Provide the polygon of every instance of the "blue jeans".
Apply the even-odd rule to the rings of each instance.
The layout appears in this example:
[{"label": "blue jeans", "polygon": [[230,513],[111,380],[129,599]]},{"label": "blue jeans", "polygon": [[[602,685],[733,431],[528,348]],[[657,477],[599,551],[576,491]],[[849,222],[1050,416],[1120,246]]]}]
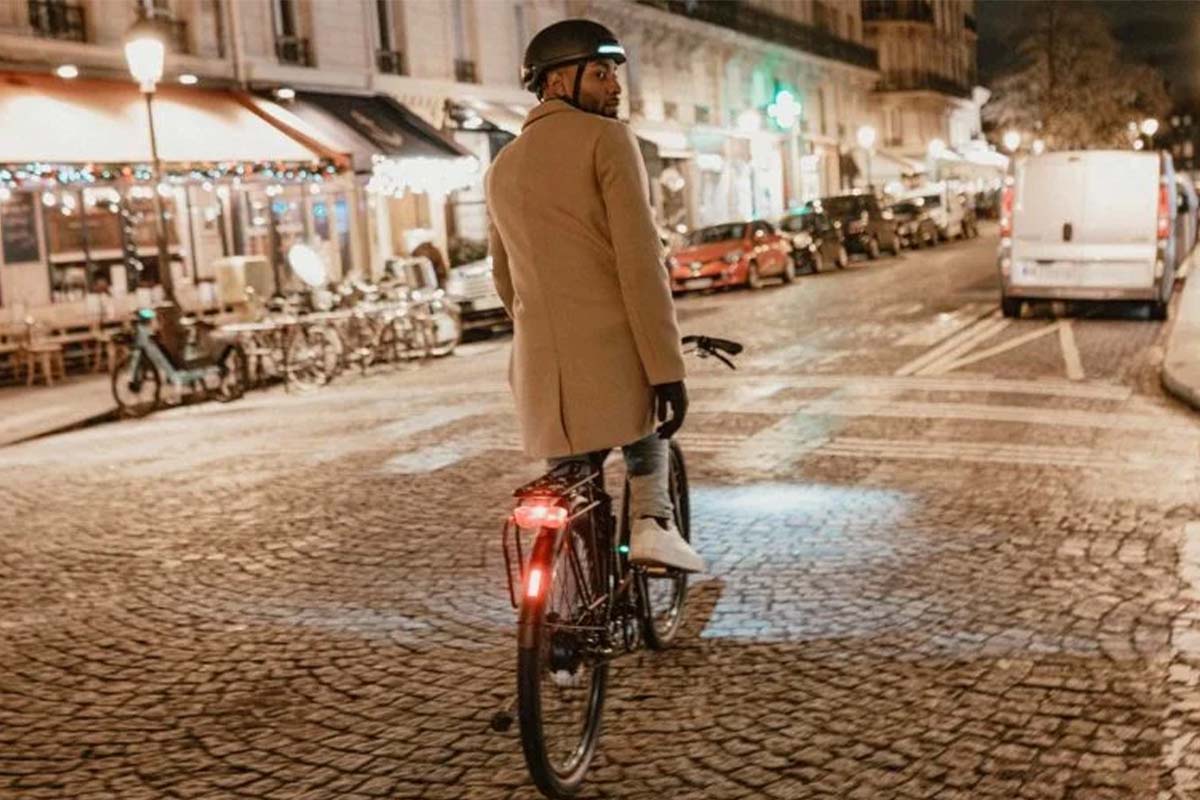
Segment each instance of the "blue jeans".
[{"label": "blue jeans", "polygon": [[[630,514],[632,520],[647,517],[673,518],[673,509],[669,493],[669,442],[652,432],[649,436],[621,448],[625,462],[630,485]],[[548,465],[550,469],[568,462],[590,459],[590,453],[548,459]]]}]

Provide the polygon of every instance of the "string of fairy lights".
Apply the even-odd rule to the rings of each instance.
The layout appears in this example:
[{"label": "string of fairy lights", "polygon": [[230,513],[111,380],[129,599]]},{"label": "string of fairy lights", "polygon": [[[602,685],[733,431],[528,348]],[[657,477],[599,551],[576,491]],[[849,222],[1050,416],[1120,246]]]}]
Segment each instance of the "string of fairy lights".
[{"label": "string of fairy lights", "polygon": [[[57,188],[75,188],[124,182],[137,184],[153,182],[154,176],[153,167],[147,164],[100,165],[96,164],[76,165],[32,162],[23,164],[0,164],[0,199],[11,192],[21,190],[45,190]],[[198,165],[163,165],[160,183],[170,185],[209,182],[257,180],[291,184],[320,184],[337,175],[338,167],[330,161],[317,161],[306,164],[279,162],[228,162]]]}]

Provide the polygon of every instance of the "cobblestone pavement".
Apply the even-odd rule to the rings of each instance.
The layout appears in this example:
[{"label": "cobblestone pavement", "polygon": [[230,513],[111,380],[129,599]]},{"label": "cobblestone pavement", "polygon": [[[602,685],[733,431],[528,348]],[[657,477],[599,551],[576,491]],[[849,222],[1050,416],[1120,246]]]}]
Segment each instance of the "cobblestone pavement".
[{"label": "cobblestone pavement", "polygon": [[[1200,525],[1200,423],[1157,388],[1164,327],[1129,312],[1005,320],[997,314],[991,238],[802,278],[793,286],[681,299],[684,329],[742,339],[750,346],[737,373],[697,362],[691,381],[694,404],[682,441],[689,454],[696,538],[711,570],[694,583],[685,635],[672,651],[621,659],[612,673],[604,739],[585,796],[599,798],[1200,798]],[[515,451],[514,418],[503,381],[506,341],[467,345],[458,355],[418,369],[378,374],[300,396],[270,391],[231,405],[190,407],[0,450],[0,505],[7,511],[0,549],[0,798],[532,798],[515,732],[491,733],[487,722],[514,687],[514,618],[505,592],[498,530],[512,488],[538,472]]]}]

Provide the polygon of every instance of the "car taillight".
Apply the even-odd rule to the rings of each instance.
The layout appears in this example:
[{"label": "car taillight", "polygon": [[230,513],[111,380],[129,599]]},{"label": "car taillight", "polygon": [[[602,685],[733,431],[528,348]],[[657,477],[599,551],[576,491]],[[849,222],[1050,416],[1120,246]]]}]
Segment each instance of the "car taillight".
[{"label": "car taillight", "polygon": [[1013,209],[1014,199],[1013,186],[1007,185],[1003,188],[1001,203],[1000,234],[1001,238],[1008,238],[1012,236],[1013,222]]},{"label": "car taillight", "polygon": [[548,528],[557,529],[563,527],[568,517],[568,510],[550,499],[533,499],[517,507],[513,513],[514,520],[518,527],[530,529],[541,528]]},{"label": "car taillight", "polygon": [[1165,185],[1160,185],[1158,206],[1157,229],[1157,238],[1160,240],[1166,240],[1170,232],[1170,209],[1168,187]]}]

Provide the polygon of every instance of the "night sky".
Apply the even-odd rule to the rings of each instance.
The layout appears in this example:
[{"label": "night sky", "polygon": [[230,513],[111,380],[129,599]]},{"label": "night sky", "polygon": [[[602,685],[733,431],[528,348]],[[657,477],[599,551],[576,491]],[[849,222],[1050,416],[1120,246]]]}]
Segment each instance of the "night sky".
[{"label": "night sky", "polygon": [[[1128,57],[1151,64],[1160,70],[1174,99],[1181,105],[1200,108],[1200,0],[1099,0],[1094,2],[1110,19],[1112,32],[1125,48]],[[1017,40],[1024,9],[1037,0],[977,0],[977,12],[979,27],[979,67],[981,79],[985,86],[1005,65]]]}]

